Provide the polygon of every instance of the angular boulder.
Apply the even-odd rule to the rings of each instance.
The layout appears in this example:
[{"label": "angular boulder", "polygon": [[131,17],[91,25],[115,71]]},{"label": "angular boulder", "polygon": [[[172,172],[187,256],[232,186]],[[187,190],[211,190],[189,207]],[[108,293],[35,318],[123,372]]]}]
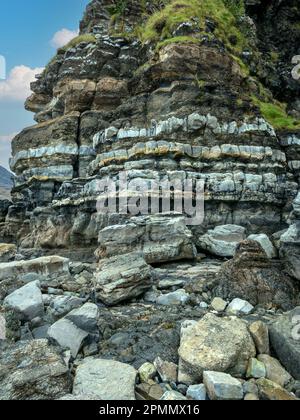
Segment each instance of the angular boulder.
[{"label": "angular boulder", "polygon": [[217,226],[214,230],[210,230],[204,235],[199,238],[198,244],[201,249],[214,255],[221,257],[233,257],[236,251],[237,245],[246,238],[245,231],[246,233],[246,229],[240,226],[234,225],[225,225],[223,226]]},{"label": "angular boulder", "polygon": [[82,330],[91,334],[95,334],[99,333],[98,326],[99,310],[96,304],[91,303],[87,303],[83,305],[83,306],[68,313],[65,318],[70,321]]},{"label": "angular boulder", "polygon": [[262,234],[256,235],[253,234],[248,237],[248,240],[252,240],[258,242],[261,246],[267,255],[269,259],[276,258],[277,254],[277,252],[274,246],[269,238],[266,234]]},{"label": "angular boulder", "polygon": [[97,395],[102,400],[120,400],[124,401],[129,400],[135,400],[135,387],[137,372],[132,366],[117,361],[88,358],[77,368],[74,382],[73,393],[74,395],[89,394]]},{"label": "angular boulder", "polygon": [[141,254],[132,253],[113,257],[100,261],[97,271],[94,276],[94,286],[97,297],[103,302],[108,305],[114,305],[127,300],[135,298],[139,296],[152,287],[152,269],[146,262]]},{"label": "angular boulder", "polygon": [[273,348],[282,364],[295,379],[300,380],[300,307],[292,311],[281,316],[269,327],[270,341]]},{"label": "angular boulder", "polygon": [[37,280],[22,287],[6,297],[4,301],[4,305],[8,306],[18,313],[21,320],[25,321],[29,321],[44,314],[44,306],[43,297],[40,288],[40,284]]},{"label": "angular boulder", "polygon": [[158,215],[156,216],[134,217],[127,223],[123,225],[116,225],[108,227],[100,231],[98,240],[99,246],[97,253],[99,257],[108,257],[125,254],[129,252],[137,251],[142,253],[147,263],[157,263],[187,259],[195,259],[197,252],[192,240],[192,232],[186,227],[185,218],[180,216]]},{"label": "angular boulder", "polygon": [[191,326],[183,329],[179,351],[180,361],[180,377],[184,372],[195,383],[199,382],[202,378],[204,371],[214,371],[228,373],[236,375],[244,375],[247,370],[249,360],[256,355],[255,345],[245,323],[241,320],[233,317],[219,318],[212,314],[207,314],[199,322],[190,324]]},{"label": "angular boulder", "polygon": [[203,377],[204,383],[206,387],[210,400],[219,400],[228,401],[243,400],[243,388],[241,382],[229,375],[225,373],[205,371]]},{"label": "angular boulder", "polygon": [[291,309],[297,305],[299,289],[297,283],[284,272],[283,264],[279,261],[269,259],[261,247],[257,242],[247,240],[239,244],[235,257],[224,264],[217,277],[217,285],[214,291],[215,296],[220,296],[227,300],[237,298],[246,300],[254,306],[261,305],[267,308],[273,307],[280,308],[287,310]]},{"label": "angular boulder", "polygon": [[34,340],[32,341],[23,341],[13,345],[3,348],[0,353],[0,400],[55,400],[69,393],[71,388],[71,378],[68,368],[63,359],[58,349],[50,345],[47,340]]}]

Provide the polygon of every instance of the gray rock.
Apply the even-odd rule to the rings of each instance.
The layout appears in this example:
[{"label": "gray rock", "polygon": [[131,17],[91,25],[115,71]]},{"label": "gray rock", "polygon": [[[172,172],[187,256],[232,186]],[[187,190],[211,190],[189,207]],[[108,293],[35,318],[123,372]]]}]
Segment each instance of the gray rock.
[{"label": "gray rock", "polygon": [[47,339],[48,337],[48,331],[50,327],[50,325],[45,325],[36,328],[32,330],[32,332],[34,339]]},{"label": "gray rock", "polygon": [[55,323],[49,328],[48,333],[48,337],[62,347],[71,350],[72,356],[76,358],[83,345],[85,341],[88,336],[87,332],[80,329],[73,323],[67,319],[63,318]]},{"label": "gray rock", "polygon": [[188,388],[186,396],[191,399],[193,400],[204,401],[207,399],[207,395],[206,388],[204,384],[200,384],[198,385],[192,385]]},{"label": "gray rock", "polygon": [[35,340],[31,341],[24,341],[2,349],[0,353],[0,400],[52,400],[57,399],[70,392],[71,384],[71,378],[67,366],[57,348],[50,346],[47,340]]},{"label": "gray rock", "polygon": [[177,291],[162,295],[158,297],[156,301],[158,305],[170,306],[177,305],[184,305],[189,301],[190,297],[188,293],[186,293],[184,289],[179,289]]},{"label": "gray rock", "polygon": [[298,220],[292,225],[291,225],[287,232],[282,235],[280,239],[280,256],[283,260],[287,271],[291,276],[297,280],[300,280],[300,220]]},{"label": "gray rock", "polygon": [[160,377],[163,382],[171,382],[175,383],[177,382],[178,370],[178,366],[174,363],[162,360],[160,357],[157,357],[154,362],[154,365]]},{"label": "gray rock", "polygon": [[152,287],[152,269],[145,261],[141,254],[132,253],[114,257],[100,261],[97,272],[95,273],[94,280],[94,285],[97,297],[107,305],[113,305],[139,296]]},{"label": "gray rock", "polygon": [[199,238],[199,242],[198,244],[200,248],[214,255],[221,257],[232,257],[235,255],[237,246],[240,242],[244,240],[246,236],[245,234],[246,230],[243,227],[235,225],[225,225],[223,226],[218,226],[213,230],[208,231],[208,233]]},{"label": "gray rock", "polygon": [[226,312],[231,315],[248,315],[252,313],[254,309],[254,307],[248,302],[244,300],[237,298],[236,298],[228,305],[227,310]]},{"label": "gray rock", "polygon": [[162,397],[161,400],[166,401],[186,400],[188,399],[180,393],[176,391],[166,391]]},{"label": "gray rock", "polygon": [[212,309],[218,312],[224,312],[228,304],[229,303],[220,298],[214,298],[214,299],[211,304]]},{"label": "gray rock", "polygon": [[138,369],[138,371],[141,382],[147,382],[155,377],[157,373],[157,369],[156,368],[152,363],[146,362]]},{"label": "gray rock", "polygon": [[78,328],[91,334],[98,334],[99,332],[98,328],[99,310],[96,304],[90,303],[86,303],[81,307],[72,311],[66,315],[66,318],[75,324]]},{"label": "gray rock", "polygon": [[75,396],[83,394],[92,394],[96,395],[103,400],[119,400],[123,401],[130,400],[135,400],[135,386],[137,371],[132,366],[115,361],[90,358],[84,360],[84,362],[77,368],[74,382],[73,393]]},{"label": "gray rock", "polygon": [[4,317],[0,314],[0,340],[5,340],[6,338],[6,321]]},{"label": "gray rock", "polygon": [[204,371],[203,378],[210,400],[242,400],[244,396],[242,384],[238,380],[227,374],[216,372]]},{"label": "gray rock", "polygon": [[274,246],[267,235],[263,234],[258,234],[260,235],[250,235],[248,238],[248,240],[252,240],[258,242],[261,246],[263,250],[264,250],[269,259],[276,258],[277,256],[277,252]]},{"label": "gray rock", "polygon": [[55,319],[59,319],[63,317],[73,310],[80,307],[84,302],[84,300],[77,297],[71,296],[59,296],[51,300],[49,310],[48,308],[48,313]]},{"label": "gray rock", "polygon": [[30,321],[36,317],[43,316],[44,312],[44,306],[42,294],[40,288],[40,283],[37,281],[28,284],[22,287],[6,297],[4,301],[4,305],[9,306],[19,314],[22,320],[26,321]]},{"label": "gray rock", "polygon": [[190,380],[187,384],[199,383],[202,378],[203,372],[207,370],[240,375],[244,375],[247,369],[249,360],[256,355],[256,351],[255,346],[245,323],[237,318],[219,318],[213,314],[207,314],[197,324],[192,323],[190,327],[186,327],[182,329],[181,344],[179,350],[180,361],[179,370],[179,374],[180,382],[186,383],[182,377],[183,374],[187,375]]},{"label": "gray rock", "polygon": [[300,380],[300,308],[296,308],[296,309],[281,316],[269,327],[270,341],[273,348],[282,364],[295,379]]}]

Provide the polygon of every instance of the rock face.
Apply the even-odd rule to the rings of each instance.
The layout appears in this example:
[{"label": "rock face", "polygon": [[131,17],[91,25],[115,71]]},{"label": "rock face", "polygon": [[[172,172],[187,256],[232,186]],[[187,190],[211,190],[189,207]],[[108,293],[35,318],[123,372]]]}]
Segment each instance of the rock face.
[{"label": "rock face", "polygon": [[135,400],[134,390],[137,373],[135,369],[131,366],[114,361],[109,360],[91,359],[87,359],[83,364],[78,367],[76,373],[73,391],[74,395],[89,394],[93,394],[104,400]]},{"label": "rock face", "polygon": [[71,383],[68,368],[58,350],[48,344],[47,340],[37,340],[33,341],[25,341],[3,349],[0,354],[0,400],[53,400],[61,397],[70,392]]},{"label": "rock face", "polygon": [[255,346],[244,322],[236,318],[224,318],[220,319],[212,314],[208,314],[202,320],[188,328],[184,329],[182,333],[179,355],[181,359],[181,371],[185,372],[196,381],[202,379],[203,372],[208,370],[212,371],[244,375],[247,369],[249,359],[256,355]]},{"label": "rock face", "polygon": [[225,264],[219,275],[219,284],[216,288],[215,295],[228,299],[238,298],[245,299],[255,306],[259,304],[267,307],[273,306],[287,310],[293,308],[297,304],[299,292],[299,288],[296,282],[287,275],[284,274],[284,268],[282,263],[277,261],[273,262],[269,259],[261,247],[257,242],[248,240],[241,243],[238,248],[234,259]]}]

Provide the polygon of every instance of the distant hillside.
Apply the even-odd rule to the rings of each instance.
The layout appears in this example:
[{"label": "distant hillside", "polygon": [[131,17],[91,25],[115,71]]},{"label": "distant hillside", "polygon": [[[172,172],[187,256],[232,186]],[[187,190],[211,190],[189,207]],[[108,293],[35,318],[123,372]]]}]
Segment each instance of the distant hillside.
[{"label": "distant hillside", "polygon": [[0,167],[0,198],[9,198],[10,196],[10,192],[13,185],[13,175],[7,170],[1,166]]}]

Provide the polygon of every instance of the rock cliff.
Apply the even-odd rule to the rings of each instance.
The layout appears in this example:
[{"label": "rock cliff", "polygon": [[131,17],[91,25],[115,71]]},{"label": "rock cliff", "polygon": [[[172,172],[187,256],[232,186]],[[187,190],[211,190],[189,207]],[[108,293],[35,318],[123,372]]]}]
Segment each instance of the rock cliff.
[{"label": "rock cliff", "polygon": [[[5,344],[0,366],[9,357],[10,345],[20,358],[45,347],[45,337],[68,353],[49,347],[49,355],[55,354],[62,382],[58,390],[50,373],[48,394],[53,399],[69,393],[69,379],[61,364],[63,359],[71,363],[78,357],[98,356],[97,369],[103,378],[110,377],[107,364],[117,385],[120,380],[120,370],[128,371],[128,390],[121,391],[133,398],[135,370],[118,362],[129,364],[139,370],[140,382],[135,390],[138,399],[190,399],[208,393],[209,399],[294,399],[300,387],[271,355],[264,355],[265,364],[259,361],[261,339],[269,350],[268,324],[286,322],[281,310],[291,310],[299,303],[300,257],[300,82],[292,77],[293,57],[300,53],[300,9],[298,0],[187,0],[91,0],[81,21],[79,36],[61,49],[32,84],[32,95],[26,100],[25,109],[34,113],[35,125],[25,129],[13,139],[11,169],[16,175],[11,202],[0,202],[0,296],[6,321],[8,341],[33,340],[34,345]],[[204,181],[204,223],[187,227],[184,215],[174,211],[148,215],[98,211],[99,197],[105,194],[100,181],[113,181],[119,192],[124,171],[127,175],[126,183],[143,180],[149,187],[158,181]],[[73,395],[65,399],[117,398],[102,384],[96,382],[91,396],[90,382],[94,367],[86,360],[77,370]],[[292,369],[280,349],[273,353],[298,381],[300,345],[286,334],[274,332],[276,347],[288,341],[294,364]],[[9,385],[9,372],[3,368],[4,387],[0,398],[20,398],[16,384]],[[38,369],[31,379],[41,387]],[[248,379],[243,387],[235,378]],[[41,316],[29,316],[37,307]],[[235,257],[223,265],[224,258]],[[207,350],[194,356],[199,348]],[[33,398],[27,391],[23,398]],[[108,363],[100,358],[117,360]],[[232,314],[244,319],[231,319]],[[39,389],[35,398],[42,398]]]}]

